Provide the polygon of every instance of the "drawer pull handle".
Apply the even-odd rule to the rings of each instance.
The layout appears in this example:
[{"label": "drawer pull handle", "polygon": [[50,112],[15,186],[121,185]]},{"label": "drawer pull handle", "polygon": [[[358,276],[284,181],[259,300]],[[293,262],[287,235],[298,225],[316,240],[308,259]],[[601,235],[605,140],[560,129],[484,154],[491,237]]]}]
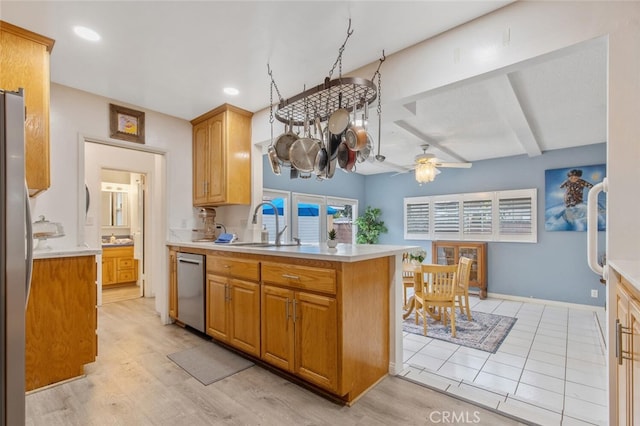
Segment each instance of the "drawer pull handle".
[{"label": "drawer pull handle", "polygon": [[296,319],[296,313],[297,307],[296,309],[297,301],[294,297],[293,302],[293,321],[295,325]]},{"label": "drawer pull handle", "polygon": [[290,316],[289,307],[289,298],[286,298],[286,318],[287,322]]},{"label": "drawer pull handle", "polygon": [[616,331],[616,342],[615,340],[616,345],[615,350],[616,348],[616,356],[619,365],[623,365],[623,359],[634,359],[630,355],[630,351],[625,351],[622,347],[622,334],[634,334],[630,330],[630,328],[624,326],[620,323],[619,319],[616,319],[615,329]]},{"label": "drawer pull handle", "polygon": [[283,279],[284,278],[298,280],[300,279],[300,277],[295,275],[286,274],[282,274]]}]

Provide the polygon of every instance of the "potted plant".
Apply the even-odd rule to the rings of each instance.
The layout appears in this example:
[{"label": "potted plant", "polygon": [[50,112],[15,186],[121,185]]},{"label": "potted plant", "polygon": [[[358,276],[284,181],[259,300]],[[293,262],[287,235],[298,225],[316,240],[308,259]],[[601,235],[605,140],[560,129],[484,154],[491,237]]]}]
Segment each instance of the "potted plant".
[{"label": "potted plant", "polygon": [[328,233],[328,235],[327,246],[330,248],[334,248],[336,247],[338,242],[337,242],[336,238],[337,234],[335,230],[335,229],[332,228]]},{"label": "potted plant", "polygon": [[381,212],[380,208],[372,208],[371,206],[367,206],[364,214],[356,219],[355,222],[358,228],[356,240],[358,244],[374,244],[378,242],[379,235],[388,231],[383,221],[379,219]]},{"label": "potted plant", "polygon": [[409,254],[410,260],[415,264],[421,264],[424,260],[426,256],[426,251],[423,249],[417,249]]}]

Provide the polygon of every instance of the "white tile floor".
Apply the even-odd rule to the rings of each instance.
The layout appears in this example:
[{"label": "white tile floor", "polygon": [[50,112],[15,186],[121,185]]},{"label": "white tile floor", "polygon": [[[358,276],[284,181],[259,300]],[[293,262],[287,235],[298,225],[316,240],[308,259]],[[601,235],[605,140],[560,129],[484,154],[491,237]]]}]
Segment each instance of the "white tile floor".
[{"label": "white tile floor", "polygon": [[405,378],[484,405],[541,425],[606,425],[608,421],[605,353],[597,318],[603,319],[603,312],[533,303],[525,303],[491,298],[483,300],[471,296],[471,310],[515,317],[519,319],[495,354],[461,346],[415,334],[403,333],[404,357],[404,370],[402,374]]}]

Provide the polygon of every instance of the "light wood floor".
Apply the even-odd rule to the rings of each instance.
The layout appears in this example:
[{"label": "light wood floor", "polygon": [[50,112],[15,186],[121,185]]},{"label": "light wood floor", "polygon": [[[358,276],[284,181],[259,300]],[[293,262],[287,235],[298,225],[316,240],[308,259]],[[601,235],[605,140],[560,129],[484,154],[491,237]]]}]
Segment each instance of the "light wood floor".
[{"label": "light wood floor", "polygon": [[134,284],[130,284],[132,285],[119,286],[107,288],[103,288],[102,293],[102,302],[103,304],[138,298],[140,297],[140,288]]},{"label": "light wood floor", "polygon": [[[26,398],[27,425],[190,425],[341,425],[406,425],[447,424],[517,425],[516,421],[395,377],[387,377],[351,407],[337,405],[258,366],[253,367],[205,387],[167,358],[168,354],[204,343],[201,338],[175,325],[163,326],[154,311],[154,299],[137,299],[108,304],[99,308],[99,355],[97,361],[85,367],[85,377],[30,394]],[[443,421],[445,415],[449,419],[457,415],[458,422]]]}]

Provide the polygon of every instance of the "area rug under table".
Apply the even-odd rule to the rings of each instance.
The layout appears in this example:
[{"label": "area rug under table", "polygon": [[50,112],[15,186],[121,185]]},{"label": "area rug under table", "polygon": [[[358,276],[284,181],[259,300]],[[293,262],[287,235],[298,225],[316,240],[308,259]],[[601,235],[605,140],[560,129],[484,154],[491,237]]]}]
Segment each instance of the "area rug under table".
[{"label": "area rug under table", "polygon": [[[460,315],[456,315],[456,337],[451,337],[451,331],[450,322],[444,327],[442,321],[437,321],[432,318],[428,317],[427,337],[429,337],[449,342],[463,346],[493,353],[497,351],[516,321],[516,318],[509,317],[481,312],[471,311],[472,321],[468,320],[465,314]],[[423,325],[422,318],[418,318],[418,325],[415,324],[415,314],[413,314],[403,321],[403,331],[419,335],[423,335]]]},{"label": "area rug under table", "polygon": [[204,385],[208,385],[229,376],[233,375],[254,365],[254,363],[236,354],[213,343],[209,342],[202,345],[187,349],[167,355],[167,357]]}]

